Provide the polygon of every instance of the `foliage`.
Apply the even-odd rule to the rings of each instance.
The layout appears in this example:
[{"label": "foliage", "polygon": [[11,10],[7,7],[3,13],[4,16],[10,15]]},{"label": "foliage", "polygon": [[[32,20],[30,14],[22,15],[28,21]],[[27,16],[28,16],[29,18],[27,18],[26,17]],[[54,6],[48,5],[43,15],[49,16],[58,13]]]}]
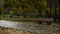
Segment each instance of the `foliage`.
[{"label": "foliage", "polygon": [[[6,14],[19,16],[23,16],[25,18],[33,18],[37,17],[35,18],[42,17],[55,17],[53,18],[57,17],[60,17],[59,13],[60,14],[59,9],[59,5],[58,1],[60,0],[52,0],[50,3],[50,0],[48,2],[45,0],[4,0],[4,4],[0,9],[0,14],[3,13],[1,14]],[[51,6],[51,7],[47,4],[52,3]],[[9,10],[8,8],[9,6]],[[55,5],[56,5],[56,6],[55,7]]]}]

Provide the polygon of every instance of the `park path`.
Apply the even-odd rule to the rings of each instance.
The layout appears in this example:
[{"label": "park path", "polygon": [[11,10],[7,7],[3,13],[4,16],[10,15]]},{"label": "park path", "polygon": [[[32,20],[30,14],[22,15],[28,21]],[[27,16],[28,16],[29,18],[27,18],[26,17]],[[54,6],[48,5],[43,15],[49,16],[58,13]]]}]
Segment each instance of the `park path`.
[{"label": "park path", "polygon": [[60,34],[60,25],[56,24],[58,25],[47,25],[39,24],[32,22],[16,22],[4,20],[0,20],[0,27],[4,27],[11,28],[15,28],[20,30],[24,30],[28,31],[35,32],[39,34]]}]

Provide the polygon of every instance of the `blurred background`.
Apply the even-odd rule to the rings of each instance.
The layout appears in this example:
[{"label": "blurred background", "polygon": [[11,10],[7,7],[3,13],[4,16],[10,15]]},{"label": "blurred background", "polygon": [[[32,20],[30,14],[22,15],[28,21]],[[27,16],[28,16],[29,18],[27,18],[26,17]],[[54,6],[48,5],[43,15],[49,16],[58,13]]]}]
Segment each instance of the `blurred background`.
[{"label": "blurred background", "polygon": [[11,18],[14,19],[19,19],[17,18],[21,19],[28,18],[34,18],[45,17],[49,18],[47,17],[52,18],[54,18],[58,21],[60,21],[60,3],[59,5],[60,1],[60,0],[0,0],[0,19],[6,19],[10,20]]},{"label": "blurred background", "polygon": [[[28,21],[30,19],[30,20],[34,20],[34,23],[33,22],[29,22],[29,23],[25,22],[26,23],[24,28],[23,28],[24,29],[25,27],[30,28],[32,27],[33,28],[34,27],[34,29],[31,30],[33,31],[35,28],[36,32],[39,32],[39,34],[60,34],[60,31],[59,30],[60,30],[60,4],[59,3],[60,3],[60,0],[0,0],[0,24],[3,23],[4,24],[4,23],[8,23],[5,20],[11,20],[11,21],[20,21],[26,19]],[[31,32],[28,32],[28,31],[20,31],[20,30],[16,30],[16,29],[9,29],[9,28],[0,28],[0,34],[8,34],[9,33],[9,34],[38,34],[34,32],[34,33]],[[42,19],[43,21],[45,21],[44,19],[47,18],[46,21],[48,21],[49,22],[50,19],[49,18],[54,18],[54,19],[51,19],[52,21],[55,20],[56,22],[52,22],[52,24],[50,24],[51,22],[49,23],[50,25],[46,25],[46,24],[39,24],[39,23],[42,23],[38,21],[38,22],[36,22],[39,18]],[[29,25],[29,26],[26,26],[26,24]],[[23,27],[19,25],[19,27]],[[22,23],[23,25],[24,23]],[[38,25],[36,25],[38,23]],[[31,26],[31,25],[33,25]],[[49,19],[49,20],[48,20]],[[2,21],[1,21],[2,20]],[[5,22],[4,21],[5,21]],[[23,21],[22,21],[23,22]],[[10,23],[10,22],[9,22]],[[21,22],[20,22],[21,23]],[[38,23],[39,22],[39,23]],[[45,22],[44,22],[45,23]],[[14,24],[14,23],[13,23]],[[30,24],[31,23],[31,24]],[[18,24],[17,25],[18,25]],[[30,25],[29,24],[30,24]],[[0,25],[1,26],[1,25]],[[30,27],[29,26],[30,26]]]}]

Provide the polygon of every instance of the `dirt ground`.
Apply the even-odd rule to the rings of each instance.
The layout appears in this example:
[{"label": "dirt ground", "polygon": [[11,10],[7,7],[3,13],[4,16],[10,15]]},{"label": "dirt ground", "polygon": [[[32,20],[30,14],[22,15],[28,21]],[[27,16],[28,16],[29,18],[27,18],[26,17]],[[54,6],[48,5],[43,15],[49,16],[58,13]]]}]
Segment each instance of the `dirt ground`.
[{"label": "dirt ground", "polygon": [[0,34],[38,34],[34,32],[25,31],[21,30],[18,30],[10,28],[0,28]]}]

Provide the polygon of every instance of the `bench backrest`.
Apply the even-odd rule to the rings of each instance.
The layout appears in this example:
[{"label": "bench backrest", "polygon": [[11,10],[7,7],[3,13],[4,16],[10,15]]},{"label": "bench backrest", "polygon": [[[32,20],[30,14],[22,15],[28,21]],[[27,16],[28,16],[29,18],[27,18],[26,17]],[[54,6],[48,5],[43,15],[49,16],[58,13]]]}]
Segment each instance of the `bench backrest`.
[{"label": "bench backrest", "polygon": [[54,21],[54,18],[39,18],[38,21],[47,21],[49,22],[52,21],[50,22]]}]

